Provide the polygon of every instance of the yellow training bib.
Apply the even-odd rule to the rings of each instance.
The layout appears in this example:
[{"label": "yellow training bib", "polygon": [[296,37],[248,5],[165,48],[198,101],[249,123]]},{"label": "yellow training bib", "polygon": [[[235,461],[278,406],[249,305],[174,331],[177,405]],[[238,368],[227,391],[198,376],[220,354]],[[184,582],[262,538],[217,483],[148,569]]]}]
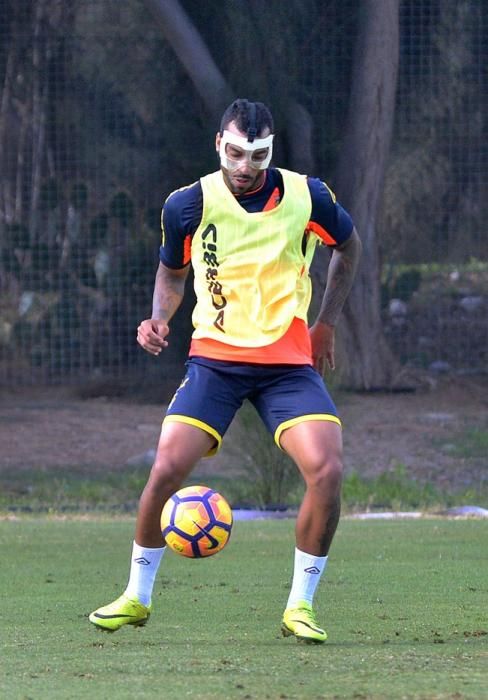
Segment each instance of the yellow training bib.
[{"label": "yellow training bib", "polygon": [[311,282],[308,274],[317,239],[310,235],[304,255],[301,244],[311,213],[311,198],[305,176],[289,171],[280,169],[284,184],[283,198],[275,208],[264,212],[248,213],[241,206],[225,184],[221,170],[201,178],[203,197],[203,213],[201,222],[192,240],[192,264],[194,269],[197,303],[193,314],[194,338],[212,338],[221,342],[244,347],[256,347],[269,344],[279,339],[286,331],[295,317],[306,319],[311,296]]}]

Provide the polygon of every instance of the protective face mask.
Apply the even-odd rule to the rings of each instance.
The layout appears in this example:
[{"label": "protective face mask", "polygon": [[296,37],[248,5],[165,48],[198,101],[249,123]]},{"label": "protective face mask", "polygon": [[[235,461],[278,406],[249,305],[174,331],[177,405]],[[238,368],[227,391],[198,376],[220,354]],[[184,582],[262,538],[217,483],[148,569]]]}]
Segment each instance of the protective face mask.
[{"label": "protective face mask", "polygon": [[244,137],[241,137],[224,129],[220,142],[219,153],[221,164],[227,170],[232,171],[246,163],[253,168],[257,170],[263,170],[268,167],[272,157],[273,141],[274,135],[271,134],[263,138],[257,138],[250,142]]}]

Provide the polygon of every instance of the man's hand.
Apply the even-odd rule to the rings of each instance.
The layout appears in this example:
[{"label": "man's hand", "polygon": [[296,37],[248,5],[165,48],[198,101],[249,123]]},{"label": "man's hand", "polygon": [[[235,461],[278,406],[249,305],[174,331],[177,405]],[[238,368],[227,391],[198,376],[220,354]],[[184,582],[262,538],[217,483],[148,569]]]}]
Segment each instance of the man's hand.
[{"label": "man's hand", "polygon": [[142,321],[138,328],[137,341],[141,346],[145,350],[149,353],[158,356],[163,348],[167,347],[168,343],[165,339],[169,332],[168,324],[164,320],[154,319],[147,319]]},{"label": "man's hand", "polygon": [[323,322],[317,321],[309,330],[311,341],[313,366],[322,375],[324,372],[326,361],[329,369],[334,370],[335,366],[335,328]]}]

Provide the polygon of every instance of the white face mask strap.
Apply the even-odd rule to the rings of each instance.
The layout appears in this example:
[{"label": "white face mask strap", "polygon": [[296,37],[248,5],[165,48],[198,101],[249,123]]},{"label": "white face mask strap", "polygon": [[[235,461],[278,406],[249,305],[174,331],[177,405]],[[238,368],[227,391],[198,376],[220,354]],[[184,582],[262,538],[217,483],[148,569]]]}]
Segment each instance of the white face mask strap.
[{"label": "white face mask strap", "polygon": [[[245,138],[224,130],[223,134],[220,141],[219,153],[222,166],[228,170],[233,170],[237,168],[242,159],[237,160],[233,160],[228,157],[226,151],[226,146],[229,144],[241,149],[244,151],[246,160],[253,168],[264,170],[269,166],[272,156],[274,134],[271,134],[263,138],[255,138],[251,143]],[[265,148],[269,149],[267,157],[257,165],[251,158],[251,153]]]}]

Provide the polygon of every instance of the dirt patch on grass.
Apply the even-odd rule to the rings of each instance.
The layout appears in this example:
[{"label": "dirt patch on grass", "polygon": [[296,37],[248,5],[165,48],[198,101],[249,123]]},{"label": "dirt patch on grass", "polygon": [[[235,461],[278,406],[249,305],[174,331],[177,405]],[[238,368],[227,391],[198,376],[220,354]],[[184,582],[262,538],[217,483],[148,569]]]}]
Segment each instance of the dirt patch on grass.
[{"label": "dirt patch on grass", "polygon": [[[440,378],[432,378],[414,393],[382,394],[363,394],[334,392],[344,425],[345,460],[347,471],[355,471],[364,476],[372,476],[404,466],[408,475],[423,482],[427,481],[444,489],[476,489],[488,481],[488,377],[465,378],[445,376]],[[165,404],[126,395],[117,397],[106,395],[81,398],[75,388],[27,389],[3,392],[0,398],[0,471],[54,468],[60,471],[83,467],[88,471],[125,469],[132,459],[148,455],[156,446]],[[231,470],[240,471],[245,468],[245,446],[238,417],[226,437],[222,450],[216,458],[202,461],[198,468],[199,473],[221,473],[227,476]]]},{"label": "dirt patch on grass", "polygon": [[420,389],[413,393],[378,395],[343,395],[342,413],[344,421],[344,441],[347,467],[365,476],[371,476],[403,466],[410,477],[436,485],[444,490],[475,488],[488,481],[488,381],[486,377],[465,379],[446,377],[432,381],[431,389]]}]

